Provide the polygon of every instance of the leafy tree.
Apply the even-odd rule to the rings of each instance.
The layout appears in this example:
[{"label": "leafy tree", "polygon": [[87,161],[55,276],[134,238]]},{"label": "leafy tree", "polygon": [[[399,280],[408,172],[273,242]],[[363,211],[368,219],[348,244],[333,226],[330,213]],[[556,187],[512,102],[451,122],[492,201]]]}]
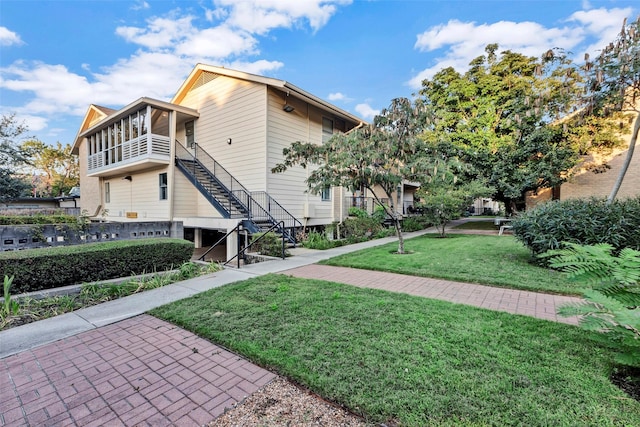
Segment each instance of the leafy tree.
[{"label": "leafy tree", "polygon": [[0,118],[0,200],[9,200],[18,197],[23,196],[29,188],[29,183],[19,173],[19,168],[27,162],[24,154],[19,147],[19,141],[25,138],[25,135],[28,130],[24,124],[18,122],[14,113],[10,115],[2,115]]},{"label": "leafy tree", "polygon": [[417,192],[420,199],[419,205],[423,211],[423,215],[438,229],[441,237],[446,237],[445,227],[451,220],[459,218],[477,197],[487,197],[493,193],[493,189],[485,185],[480,181],[473,181],[468,183],[457,185],[453,183],[446,185],[439,183],[440,185],[423,187]]},{"label": "leafy tree", "polygon": [[[273,167],[272,172],[282,172],[295,165],[315,167],[307,179],[308,188],[317,194],[328,186],[341,186],[353,190],[367,189],[384,209],[387,216],[393,221],[398,239],[398,253],[404,253],[404,240],[402,235],[401,216],[396,210],[394,194],[398,186],[406,180],[424,182],[435,179],[446,167],[445,163],[428,152],[426,146],[417,136],[423,132],[424,121],[419,108],[406,98],[393,99],[388,108],[383,110],[374,120],[373,124],[360,127],[344,134],[335,134],[329,141],[322,145],[297,141],[283,150],[284,162]],[[384,204],[382,198],[387,198]]]},{"label": "leafy tree", "polygon": [[494,199],[504,202],[508,212],[512,212],[523,204],[526,192],[555,186],[563,182],[569,170],[579,161],[580,146],[584,146],[589,137],[588,145],[604,144],[585,131],[579,132],[563,125],[559,120],[570,112],[581,86],[581,78],[564,55],[549,51],[539,59],[506,50],[497,56],[498,45],[487,45],[486,55],[473,59],[466,74],[460,74],[452,68],[443,69],[431,79],[423,82],[420,101],[428,111],[431,118],[429,131],[424,134],[425,140],[453,156],[457,156],[474,167],[473,174],[486,178],[488,185],[495,188]]},{"label": "leafy tree", "polygon": [[21,148],[26,155],[34,173],[41,177],[38,191],[40,194],[48,196],[60,196],[69,192],[71,188],[79,184],[79,168],[77,157],[71,153],[72,148],[70,144],[63,145],[59,142],[54,146],[49,146],[41,141],[32,139],[21,144]]},{"label": "leafy tree", "polygon": [[625,160],[608,198],[609,204],[614,200],[623,181],[632,159],[640,128],[640,109],[638,103],[640,92],[640,16],[636,21],[628,25],[626,19],[618,36],[608,46],[604,48],[594,61],[590,61],[587,54],[584,68],[587,78],[585,104],[583,114],[588,116],[607,117],[614,111],[628,112],[636,114],[629,146]]}]

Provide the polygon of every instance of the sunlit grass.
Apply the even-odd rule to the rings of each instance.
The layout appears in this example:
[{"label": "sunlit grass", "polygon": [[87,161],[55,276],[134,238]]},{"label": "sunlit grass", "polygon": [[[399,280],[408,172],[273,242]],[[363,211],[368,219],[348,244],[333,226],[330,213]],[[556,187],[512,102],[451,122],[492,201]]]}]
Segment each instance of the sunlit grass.
[{"label": "sunlit grass", "polygon": [[376,423],[413,426],[442,425],[599,426],[640,425],[640,404],[626,396],[609,381],[612,353],[592,341],[592,334],[575,327],[532,318],[394,293],[320,281],[294,278],[282,275],[269,275],[219,288],[155,309],[152,313],[240,353],[259,364],[289,377],[325,397],[342,405]]},{"label": "sunlit grass", "polygon": [[321,262],[324,264],[383,271],[426,277],[431,277],[518,289],[573,295],[581,294],[581,288],[559,272],[532,264],[530,252],[512,236],[451,234],[445,238],[441,238],[434,234],[428,234],[420,237],[409,239],[405,242],[405,250],[410,253],[403,255],[395,254],[397,242],[346,254]]}]

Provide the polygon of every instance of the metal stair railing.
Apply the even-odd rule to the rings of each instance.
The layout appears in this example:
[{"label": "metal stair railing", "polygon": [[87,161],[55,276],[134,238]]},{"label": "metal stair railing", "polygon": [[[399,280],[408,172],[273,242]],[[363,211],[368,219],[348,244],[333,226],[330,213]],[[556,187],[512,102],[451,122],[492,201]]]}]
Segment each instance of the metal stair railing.
[{"label": "metal stair railing", "polygon": [[[260,236],[238,251],[236,255],[227,261],[222,265],[226,265],[235,259],[237,259],[237,268],[240,269],[240,264],[241,256],[246,256],[245,252],[253,245],[261,240],[266,237],[269,232],[284,227],[284,224],[281,222],[273,225]],[[282,234],[281,259],[285,259],[286,257],[285,242],[286,238],[284,234]]]},{"label": "metal stair railing", "polygon": [[[302,227],[302,223],[291,214],[266,192],[250,192],[233,176],[204,150],[194,143],[193,147],[195,155],[191,154],[180,142],[175,140],[176,158],[183,168],[190,171],[202,187],[216,199],[211,188],[197,178],[197,168],[199,167],[218,183],[226,196],[224,208],[230,218],[246,218],[257,226],[256,222],[267,222],[275,226],[281,224],[278,229],[291,243],[296,244],[295,227]],[[255,200],[254,195],[260,199]],[[223,205],[218,199],[218,204]]]},{"label": "metal stair railing", "polygon": [[235,232],[239,232],[239,231],[241,224],[239,224],[230,231],[224,236],[221,238],[199,257],[198,260],[203,261],[205,261],[205,256],[221,243],[226,240],[229,236]]},{"label": "metal stair railing", "polygon": [[[206,192],[215,199],[215,203],[223,208],[226,212],[224,216],[228,218],[235,217],[241,218],[249,215],[249,209],[246,203],[248,197],[242,197],[238,198],[237,195],[248,194],[248,191],[227,171],[213,159],[203,150],[198,148],[197,144],[193,144],[196,155],[191,154],[178,140],[175,141],[176,151],[176,161],[186,170],[187,170],[203,189]],[[198,170],[207,175],[210,180],[204,182],[198,178]],[[216,186],[220,191],[224,193],[224,200],[220,200],[220,197],[216,197],[214,189]],[[205,163],[202,158],[197,157],[198,151],[204,156]],[[214,171],[218,171],[222,176],[216,176]],[[230,188],[237,188],[235,194]],[[241,212],[236,214],[233,213],[239,211]]]},{"label": "metal stair railing", "polygon": [[281,232],[286,235],[287,240],[295,244],[296,242],[295,232],[296,228],[302,228],[302,223],[289,212],[265,191],[260,191],[256,192],[251,192],[252,199],[265,209],[277,221],[283,224]]}]

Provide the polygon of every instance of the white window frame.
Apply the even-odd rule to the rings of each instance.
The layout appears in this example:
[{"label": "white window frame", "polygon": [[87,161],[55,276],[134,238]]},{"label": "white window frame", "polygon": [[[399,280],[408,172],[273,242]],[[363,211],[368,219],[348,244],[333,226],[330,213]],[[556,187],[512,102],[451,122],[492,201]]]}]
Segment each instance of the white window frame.
[{"label": "white window frame", "polygon": [[[159,174],[159,200],[168,200],[168,176],[167,172],[164,172]],[[163,178],[164,175],[164,180]]]}]

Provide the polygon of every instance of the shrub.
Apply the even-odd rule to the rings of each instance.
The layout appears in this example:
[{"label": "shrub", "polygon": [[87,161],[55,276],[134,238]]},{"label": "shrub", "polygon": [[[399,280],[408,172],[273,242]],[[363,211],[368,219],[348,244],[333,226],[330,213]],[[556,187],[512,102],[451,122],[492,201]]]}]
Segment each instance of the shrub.
[{"label": "shrub", "polygon": [[348,210],[348,215],[354,217],[361,218],[365,218],[369,217],[368,213],[363,209],[362,208],[354,207],[350,207]]},{"label": "shrub", "polygon": [[445,230],[446,226],[451,220],[458,219],[462,214],[467,201],[465,198],[453,191],[440,191],[423,195],[421,203],[425,218],[431,223],[435,225],[442,237],[446,235]]},{"label": "shrub", "polygon": [[[282,237],[273,232],[268,232],[266,233],[257,233],[252,236],[252,242],[257,242],[252,244],[249,250],[251,252],[257,252],[263,255],[277,257],[283,257],[283,242]],[[290,254],[285,250],[284,256],[288,256]]]},{"label": "shrub", "polygon": [[341,227],[341,232],[348,241],[353,243],[367,240],[369,239],[383,229],[383,225],[378,220],[371,217],[364,218],[346,218]]},{"label": "shrub", "polygon": [[419,216],[415,217],[411,217],[404,219],[402,223],[402,227],[403,231],[410,232],[422,230],[429,227],[431,224],[429,220],[423,216]]},{"label": "shrub", "polygon": [[48,224],[74,224],[78,222],[78,218],[77,216],[62,214],[50,214],[46,215],[38,213],[30,215],[0,215],[0,225],[32,225],[41,224],[39,225]]},{"label": "shrub", "polygon": [[383,238],[387,237],[394,236],[396,235],[396,231],[394,227],[383,227],[383,228],[376,232],[373,237],[377,239],[379,238]]},{"label": "shrub", "polygon": [[374,211],[371,216],[371,217],[379,223],[384,223],[388,216],[387,212],[388,206],[387,207],[380,205],[376,205]]},{"label": "shrub", "polygon": [[640,249],[640,197],[607,203],[605,199],[592,198],[588,199],[573,199],[549,202],[542,204],[531,210],[523,212],[512,222],[514,236],[532,251],[534,255],[539,255],[549,250],[561,248],[565,242],[583,245],[592,245],[600,243],[607,243],[613,246],[615,253],[624,248]]},{"label": "shrub", "polygon": [[314,231],[310,231],[306,237],[302,242],[303,247],[311,249],[324,250],[344,245],[341,240],[328,240],[325,234]]},{"label": "shrub", "polygon": [[164,238],[146,239],[93,243],[71,246],[33,249],[0,253],[0,275],[15,275],[14,289],[16,293],[29,292],[87,282],[104,280],[126,276],[170,269],[189,261],[193,253],[193,244],[187,240]]}]

